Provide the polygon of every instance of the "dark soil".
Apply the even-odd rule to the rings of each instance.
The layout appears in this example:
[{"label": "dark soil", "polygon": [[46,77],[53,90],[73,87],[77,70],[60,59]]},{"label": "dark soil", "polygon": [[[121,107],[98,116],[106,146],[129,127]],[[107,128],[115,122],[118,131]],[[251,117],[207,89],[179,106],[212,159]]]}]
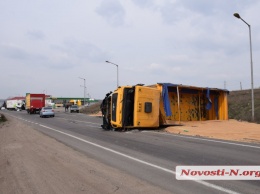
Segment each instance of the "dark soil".
[{"label": "dark soil", "polygon": [[255,118],[253,122],[252,119],[252,103],[251,90],[249,90],[231,91],[228,97],[229,114],[229,118],[243,121],[247,121],[251,122],[260,123],[260,89],[254,89],[254,116]]}]

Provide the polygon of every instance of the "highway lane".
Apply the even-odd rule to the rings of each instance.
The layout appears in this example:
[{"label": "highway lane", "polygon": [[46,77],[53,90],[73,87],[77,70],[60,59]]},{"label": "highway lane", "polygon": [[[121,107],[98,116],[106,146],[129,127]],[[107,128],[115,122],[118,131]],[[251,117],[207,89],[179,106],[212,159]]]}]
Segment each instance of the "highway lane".
[{"label": "highway lane", "polygon": [[229,144],[229,142],[211,141],[200,138],[189,138],[177,135],[173,135],[160,132],[147,131],[143,132],[136,132],[136,131],[124,133],[108,131],[104,131],[100,128],[101,118],[92,117],[81,114],[73,113],[75,114],[61,112],[57,112],[55,118],[40,118],[39,115],[29,115],[23,111],[17,112],[5,111],[7,114],[12,115],[27,123],[40,131],[89,156],[109,165],[117,168],[144,180],[174,193],[260,193],[260,186],[259,181],[178,181],[175,177],[175,167],[178,165],[259,165],[260,157],[260,146],[252,144]]}]

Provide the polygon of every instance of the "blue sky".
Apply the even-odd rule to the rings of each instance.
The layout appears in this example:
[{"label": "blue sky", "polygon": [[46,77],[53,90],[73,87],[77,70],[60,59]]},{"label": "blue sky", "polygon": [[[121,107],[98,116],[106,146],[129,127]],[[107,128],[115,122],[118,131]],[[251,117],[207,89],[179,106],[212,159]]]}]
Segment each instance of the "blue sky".
[{"label": "blue sky", "polygon": [[260,1],[254,0],[246,0],[242,1],[234,0],[195,0],[97,0],[93,1],[77,0],[7,0],[0,0],[0,73],[0,98],[6,98],[12,96],[25,96],[25,93],[45,93],[57,97],[83,97],[84,81],[78,77],[86,78],[86,97],[102,99],[106,93],[115,89],[117,84],[117,67],[104,61],[111,61],[119,66],[119,85],[152,84],[166,82],[204,87],[223,88],[230,90],[239,90],[241,84],[243,89],[251,89],[251,76],[249,42],[249,29],[247,25],[232,15],[236,12],[251,25],[252,35],[254,75],[254,88],[260,88],[260,23],[257,15],[260,8]]}]

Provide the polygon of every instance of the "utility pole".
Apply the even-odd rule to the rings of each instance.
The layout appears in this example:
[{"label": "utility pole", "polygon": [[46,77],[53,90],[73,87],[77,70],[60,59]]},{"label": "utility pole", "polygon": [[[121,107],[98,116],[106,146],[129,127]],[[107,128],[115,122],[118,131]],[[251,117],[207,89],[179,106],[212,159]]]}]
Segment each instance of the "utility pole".
[{"label": "utility pole", "polygon": [[233,15],[237,18],[242,20],[249,28],[249,35],[250,51],[250,56],[251,72],[251,93],[252,109],[252,121],[254,121],[254,90],[253,75],[253,67],[252,52],[252,48],[251,33],[251,26],[243,19],[242,19],[238,13],[234,13]]}]

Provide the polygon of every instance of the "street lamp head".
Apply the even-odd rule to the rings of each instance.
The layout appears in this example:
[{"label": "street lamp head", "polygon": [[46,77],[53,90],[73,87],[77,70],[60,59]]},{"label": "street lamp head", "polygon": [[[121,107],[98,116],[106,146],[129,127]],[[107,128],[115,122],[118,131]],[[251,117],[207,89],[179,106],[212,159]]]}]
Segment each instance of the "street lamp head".
[{"label": "street lamp head", "polygon": [[236,18],[241,19],[240,15],[237,13],[232,14],[236,17]]},{"label": "street lamp head", "polygon": [[78,77],[79,79],[83,79],[85,82],[85,78]]},{"label": "street lamp head", "polygon": [[105,61],[105,62],[115,65],[117,68],[117,88],[119,86],[118,81],[118,65],[109,61]]}]

